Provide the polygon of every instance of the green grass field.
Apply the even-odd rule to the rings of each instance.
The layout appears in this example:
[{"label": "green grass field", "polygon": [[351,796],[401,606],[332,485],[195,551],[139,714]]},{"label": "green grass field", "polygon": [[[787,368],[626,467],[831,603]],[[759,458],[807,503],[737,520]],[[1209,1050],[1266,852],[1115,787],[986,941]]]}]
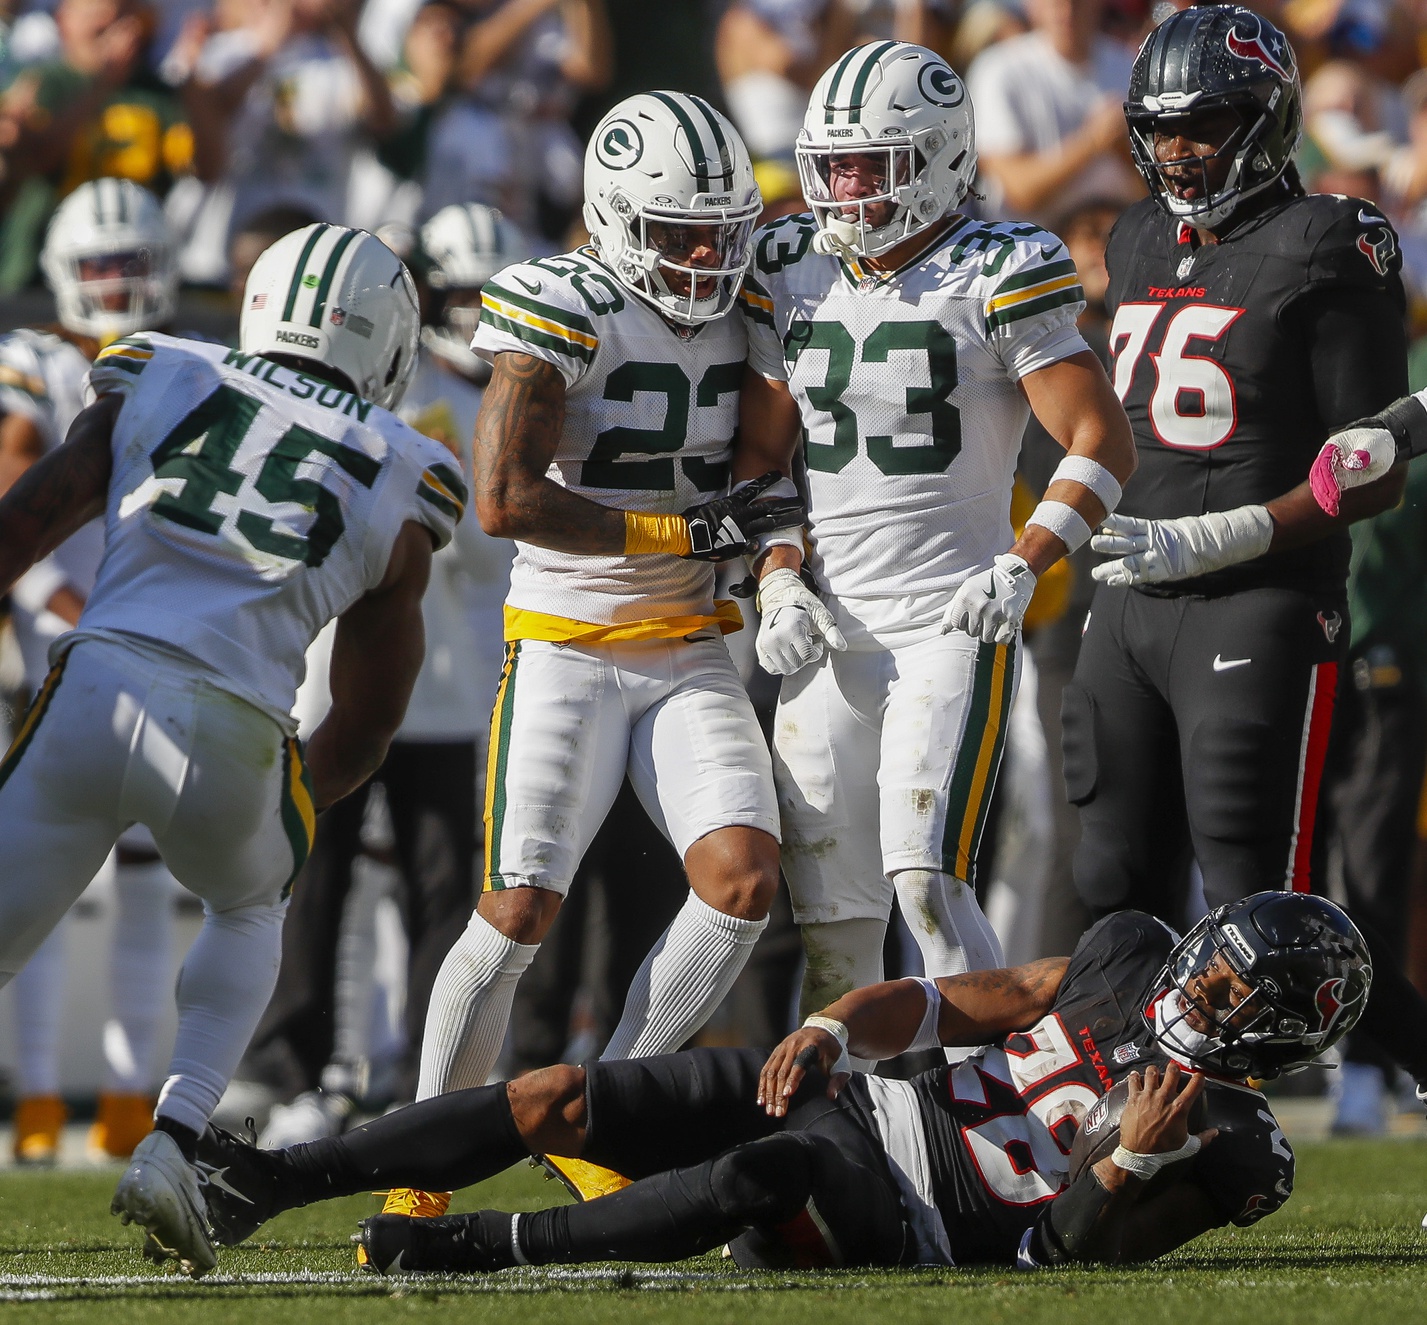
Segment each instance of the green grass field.
[{"label": "green grass field", "polygon": [[[1201,1325],[1337,1325],[1362,1321],[1414,1325],[1427,1319],[1427,1145],[1419,1140],[1301,1144],[1296,1195],[1286,1208],[1251,1231],[1218,1232],[1150,1268],[1029,1274],[980,1270],[758,1275],[732,1272],[715,1256],[668,1267],[599,1267],[514,1271],[485,1277],[384,1280],[355,1271],[350,1240],[355,1220],[378,1209],[372,1198],[354,1198],[290,1213],[266,1227],[262,1243],[223,1253],[218,1273],[198,1284],[154,1270],[138,1255],[138,1235],[106,1214],[117,1172],[0,1173],[0,1319],[6,1322],[231,1323],[290,1321],[295,1325],[415,1321],[510,1321],[531,1325],[682,1325],[691,1318],[728,1325],[851,1325],[960,1321],[1077,1325],[1082,1322],[1192,1320]],[[538,1208],[564,1199],[557,1185],[522,1167],[462,1194],[455,1208]]]}]

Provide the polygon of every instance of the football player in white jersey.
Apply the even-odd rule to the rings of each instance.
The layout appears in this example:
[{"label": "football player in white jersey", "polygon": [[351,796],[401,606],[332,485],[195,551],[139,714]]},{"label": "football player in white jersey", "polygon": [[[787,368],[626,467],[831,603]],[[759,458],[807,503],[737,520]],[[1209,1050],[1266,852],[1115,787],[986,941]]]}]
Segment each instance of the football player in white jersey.
[{"label": "football player in white jersey", "polygon": [[[216,1263],[192,1154],[275,983],[286,889],[310,849],[316,813],[360,784],[381,762],[423,657],[421,605],[433,551],[450,541],[467,489],[448,452],[386,412],[400,400],[416,356],[418,321],[414,284],[399,260],[374,236],[337,226],[315,225],[282,238],[254,264],[244,296],[239,350],[152,334],[122,338],[100,352],[89,379],[97,400],[77,416],[65,443],[31,467],[0,502],[0,586],[5,586],[95,514],[105,516],[105,556],[77,626],[51,649],[52,668],[0,768],[0,834],[6,861],[0,881],[0,985],[13,976],[73,901],[128,823],[145,823],[175,876],[205,902],[205,922],[178,979],[178,1036],[154,1124],[116,1188],[113,1212],[146,1228],[145,1254],[176,1259],[195,1277]],[[303,751],[290,716],[308,644],[330,617],[340,617],[331,670],[332,708]]]},{"label": "football player in white jersey", "polygon": [[[0,495],[41,456],[59,446],[83,404],[84,380],[101,345],[122,334],[165,327],[176,306],[178,275],[173,239],[158,201],[129,180],[106,178],[81,184],[57,209],[48,229],[40,261],[57,300],[58,326],[17,330],[0,339]],[[171,963],[173,883],[146,828],[135,824],[117,842],[113,875],[114,916],[109,967],[110,1008],[103,1041],[105,1066],[89,1148],[98,1156],[126,1157],[151,1127],[150,1065],[164,990],[151,976]],[[65,926],[58,927],[17,978],[13,994],[18,1054],[13,1150],[18,1163],[53,1163],[67,1110],[59,1093],[59,1053],[65,979]],[[103,549],[103,523],[97,519],[88,523],[18,581],[12,595],[12,620],[31,695],[45,682],[49,644],[76,623],[95,578]]]},{"label": "football player in white jersey", "polygon": [[[1102,369],[1075,327],[1083,302],[1071,259],[1058,238],[1034,226],[973,221],[955,211],[976,172],[974,122],[963,82],[937,54],[916,45],[881,41],[851,50],[818,81],[795,152],[811,213],[781,219],[760,231],[741,302],[749,318],[750,360],[734,479],[790,465],[801,426],[810,515],[808,568],[826,592],[826,604],[802,582],[803,542],[782,534],[761,544],[759,657],[769,671],[785,675],[775,727],[774,761],[784,828],[783,863],[809,959],[803,1001],[809,1009],[881,977],[881,945],[894,887],[932,978],[1001,964],[1000,946],[974,899],[974,867],[1016,683],[1019,624],[1040,572],[1081,543],[1116,502],[1135,461],[1128,425]],[[1013,542],[1007,510],[1028,407],[1069,453],[1022,536]]]},{"label": "football player in white jersey", "polygon": [[[734,306],[760,201],[746,150],[729,122],[696,97],[656,91],[617,104],[596,129],[586,155],[586,220],[596,242],[573,253],[511,266],[486,283],[474,350],[494,363],[474,439],[477,509],[486,531],[518,541],[506,611],[506,658],[494,712],[487,771],[485,884],[477,911],[442,966],[428,1013],[418,1098],[486,1082],[500,1050],[515,988],[561,904],[576,867],[628,774],[641,800],[685,861],[691,887],[686,903],[638,972],[606,1056],[626,1057],[675,1049],[702,1025],[727,992],[763,927],[778,878],[778,821],[767,746],[721,635],[737,626],[736,607],[715,602],[713,561],[738,554],[751,531],[802,522],[796,499],[759,501],[764,483],[725,497],[746,349],[745,322]],[[388,1210],[441,1214],[444,1198],[397,1192]]]}]

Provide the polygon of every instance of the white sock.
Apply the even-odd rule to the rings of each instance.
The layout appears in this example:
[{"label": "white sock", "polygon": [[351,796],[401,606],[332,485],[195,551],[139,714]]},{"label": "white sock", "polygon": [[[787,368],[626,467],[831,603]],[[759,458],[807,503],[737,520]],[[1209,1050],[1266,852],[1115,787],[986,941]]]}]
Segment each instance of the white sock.
[{"label": "white sock", "polygon": [[218,912],[207,911],[202,929],[184,961],[177,985],[178,1028],[168,1076],[161,1089],[156,1114],[202,1132],[228,1084],[274,990],[280,961],[282,920],[287,903],[277,901]]},{"label": "white sock", "polygon": [[932,979],[978,970],[998,968],[1005,964],[1000,942],[981,910],[973,888],[941,871],[903,870],[892,877],[902,913],[922,953],[926,976]]},{"label": "white sock", "polygon": [[651,950],[633,979],[619,1025],[601,1057],[608,1059],[626,1059],[674,1051],[703,1026],[729,991],[768,922],[766,917],[755,922],[729,916],[707,905],[691,891],[683,907]]},{"label": "white sock", "polygon": [[[800,1001],[802,1018],[814,1014],[852,990],[880,982],[883,977],[883,946],[887,921],[870,918],[856,918],[841,921],[803,924],[800,928],[806,963]],[[850,1060],[855,1070],[869,1071],[876,1061],[854,1058]]]},{"label": "white sock", "polygon": [[65,936],[67,925],[63,920],[48,936],[16,975],[11,983],[16,1039],[16,1084],[18,1097],[54,1096],[59,1094],[58,1053],[59,1028],[63,1012],[66,967]]},{"label": "white sock", "polygon": [[115,878],[115,921],[111,940],[109,980],[112,1015],[106,1021],[103,1032],[103,1051],[106,1063],[104,1090],[111,1093],[144,1094],[150,1089],[153,1051],[172,959],[174,879],[161,859],[137,864],[117,863]]},{"label": "white sock", "polygon": [[417,1100],[453,1090],[486,1085],[503,1045],[516,986],[538,950],[539,944],[523,945],[507,937],[476,912],[444,960],[433,986],[423,1036]]}]

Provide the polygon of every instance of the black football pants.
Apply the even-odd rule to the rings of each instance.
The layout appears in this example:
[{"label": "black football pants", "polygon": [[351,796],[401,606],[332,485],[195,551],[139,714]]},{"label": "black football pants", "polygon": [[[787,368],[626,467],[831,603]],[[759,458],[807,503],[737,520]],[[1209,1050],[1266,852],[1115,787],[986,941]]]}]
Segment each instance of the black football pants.
[{"label": "black football pants", "polygon": [[1068,798],[1081,807],[1082,837],[1073,862],[1077,891],[1096,915],[1131,906],[1179,924],[1179,885],[1191,855],[1199,862],[1210,907],[1270,888],[1308,889],[1318,793],[1330,733],[1339,661],[1347,634],[1345,604],[1292,590],[1257,589],[1216,597],[1158,597],[1136,590],[1101,586],[1094,597],[1075,673],[1063,697],[1064,765]]}]

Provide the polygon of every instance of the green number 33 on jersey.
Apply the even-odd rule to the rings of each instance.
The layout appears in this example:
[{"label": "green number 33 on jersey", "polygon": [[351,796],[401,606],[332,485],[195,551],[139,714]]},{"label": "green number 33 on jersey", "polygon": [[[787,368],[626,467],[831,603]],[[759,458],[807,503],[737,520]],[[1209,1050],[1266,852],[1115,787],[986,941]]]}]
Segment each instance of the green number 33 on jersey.
[{"label": "green number 33 on jersey", "polygon": [[[893,476],[941,473],[962,450],[960,411],[948,400],[958,381],[955,339],[936,321],[889,321],[877,326],[861,346],[861,363],[891,365],[896,351],[924,352],[930,373],[930,386],[905,386],[904,405],[906,414],[928,416],[930,441],[917,445],[895,446],[891,435],[866,435],[867,455],[883,474]],[[852,333],[841,322],[794,323],[785,348],[790,365],[811,350],[827,351],[827,362],[822,384],[805,387],[809,404],[833,418],[832,444],[808,442],[805,448],[809,469],[837,474],[858,454],[860,429],[854,408],[846,402],[858,349]]]},{"label": "green number 33 on jersey", "polygon": [[[345,530],[341,499],[315,479],[296,477],[301,464],[328,459],[363,487],[370,488],[380,473],[381,461],[300,425],[291,425],[265,454],[255,453],[250,464],[235,464],[235,457],[262,410],[263,402],[226,384],[216,389],[174,426],[151,454],[155,480],[183,480],[175,491],[166,484],[150,502],[151,513],[195,532],[216,537],[258,568],[272,568],[274,560],[290,570],[299,565],[320,566]],[[293,514],[273,508],[294,505],[313,516],[302,533],[294,527]],[[236,499],[217,510],[220,493]],[[256,464],[256,475],[245,472]]]}]

